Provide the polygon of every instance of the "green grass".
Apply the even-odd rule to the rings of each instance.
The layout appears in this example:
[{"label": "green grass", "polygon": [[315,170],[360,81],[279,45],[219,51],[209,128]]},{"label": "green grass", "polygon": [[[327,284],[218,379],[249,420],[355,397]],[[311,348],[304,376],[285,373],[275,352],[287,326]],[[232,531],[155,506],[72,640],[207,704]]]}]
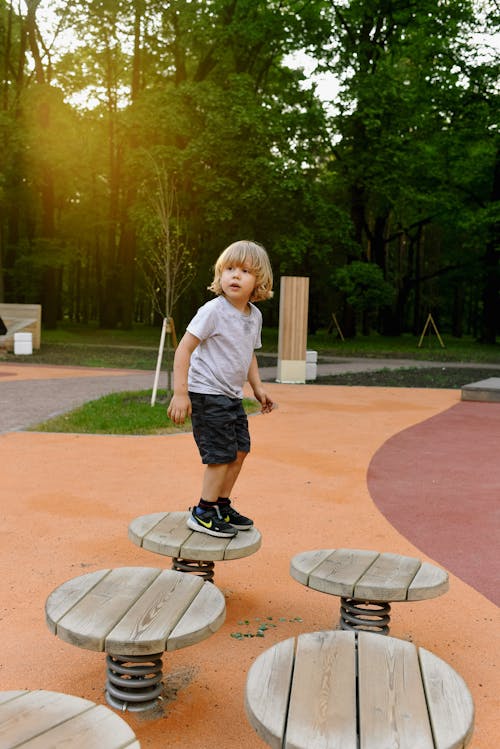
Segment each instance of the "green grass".
[{"label": "green grass", "polygon": [[375,334],[368,336],[358,336],[351,340],[342,341],[333,334],[329,334],[326,330],[320,330],[313,336],[309,336],[307,344],[309,349],[316,350],[322,355],[331,355],[345,357],[400,358],[446,362],[500,363],[500,345],[479,344],[472,336],[464,336],[460,338],[455,338],[451,336],[441,336],[446,348],[441,347],[437,338],[434,334],[427,334],[419,347],[420,336],[416,337],[408,334],[396,337],[386,337]]},{"label": "green grass", "polygon": [[[40,424],[30,427],[28,431],[97,434],[128,435],[153,435],[179,433],[191,431],[191,421],[187,419],[184,425],[177,426],[167,417],[166,409],[171,396],[165,392],[156,398],[155,405],[151,406],[151,390],[114,393],[87,403],[71,412],[55,417]],[[243,403],[247,413],[253,413],[260,410],[260,404],[250,399],[244,399]]]},{"label": "green grass", "polygon": [[[26,359],[26,363],[132,369],[137,370],[152,370],[156,368],[161,332],[161,328],[136,324],[132,330],[103,330],[94,325],[64,323],[55,330],[42,330],[42,348]],[[343,341],[334,333],[330,333],[325,329],[307,337],[307,348],[318,351],[320,359],[331,356],[339,357],[406,358],[444,362],[500,363],[500,346],[479,344],[470,336],[455,338],[441,333],[446,348],[441,347],[435,334],[431,333],[425,336],[421,347],[417,346],[420,338],[407,334],[397,337],[385,337],[374,334]],[[262,363],[266,363],[266,355],[276,357],[278,349],[278,330],[274,328],[265,328],[262,335],[263,347],[259,358]],[[5,353],[2,360],[20,362],[20,358],[12,353]],[[171,351],[164,354],[163,370],[168,356],[173,356]]]},{"label": "green grass", "polygon": [[[158,354],[158,349],[109,344],[57,343],[42,343],[41,349],[22,360],[32,364],[112,368],[153,371],[156,367]],[[20,357],[10,353],[5,356],[3,360],[12,361],[19,365]],[[167,360],[167,352],[164,353],[163,362]]]}]

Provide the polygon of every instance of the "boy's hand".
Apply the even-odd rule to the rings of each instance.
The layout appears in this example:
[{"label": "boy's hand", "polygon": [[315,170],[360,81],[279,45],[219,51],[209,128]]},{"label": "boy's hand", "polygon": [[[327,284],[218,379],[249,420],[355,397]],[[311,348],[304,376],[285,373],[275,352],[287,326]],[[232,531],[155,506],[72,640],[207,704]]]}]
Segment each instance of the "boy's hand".
[{"label": "boy's hand", "polygon": [[175,395],[174,393],[167,410],[167,416],[176,424],[183,424],[188,416],[190,416],[192,412],[192,407],[190,398],[186,395]]},{"label": "boy's hand", "polygon": [[261,404],[261,413],[266,414],[264,413],[269,413],[273,410],[274,404],[272,400],[266,393],[263,389],[261,390],[255,390],[254,394],[257,399]]}]

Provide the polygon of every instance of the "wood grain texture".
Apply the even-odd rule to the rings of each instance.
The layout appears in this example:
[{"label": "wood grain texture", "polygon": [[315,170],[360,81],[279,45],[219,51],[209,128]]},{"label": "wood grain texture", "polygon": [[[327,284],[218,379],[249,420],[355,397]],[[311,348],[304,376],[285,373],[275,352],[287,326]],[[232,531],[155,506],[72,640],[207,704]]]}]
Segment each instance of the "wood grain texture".
[{"label": "wood grain texture", "polygon": [[353,598],[362,601],[377,601],[382,602],[423,600],[441,595],[448,590],[449,585],[447,572],[434,565],[416,558],[370,550],[348,549],[322,549],[302,552],[293,557],[290,564],[290,574],[297,581],[315,590],[333,595]]},{"label": "wood grain texture", "polygon": [[249,670],[247,678],[245,694],[245,708],[250,723],[262,739],[273,749],[282,749],[282,740],[286,726],[287,709],[294,659],[295,639],[291,638],[279,643],[258,656]]},{"label": "wood grain texture", "polygon": [[408,588],[407,597],[407,601],[412,601],[423,600],[439,596],[445,593],[449,590],[449,577],[446,571],[427,562],[423,562],[421,566]]},{"label": "wood grain texture", "polygon": [[[137,591],[138,596],[132,605],[122,613],[118,622],[106,637],[104,649],[107,653],[121,655],[155,654],[163,652],[166,648],[166,643],[170,634],[197,596],[204,584],[201,578],[180,573],[172,575],[171,571],[165,570],[146,586],[139,584]],[[193,621],[193,625],[198,629],[199,623]]]},{"label": "wood grain texture", "polygon": [[245,706],[249,722],[268,745],[276,749],[418,749],[464,749],[472,737],[474,714],[472,699],[463,679],[447,664],[436,656],[406,641],[367,632],[324,631],[303,634],[272,646],[258,657],[249,670],[246,687]]},{"label": "wood grain texture", "polygon": [[422,678],[426,695],[436,749],[461,749],[467,745],[472,737],[474,722],[474,706],[472,697],[467,686],[462,678],[449,664],[423,648],[419,648],[419,655],[422,673]]},{"label": "wood grain texture", "polygon": [[321,563],[310,575],[309,586],[317,590],[339,596],[353,597],[357,583],[370,569],[379,556],[378,552],[374,551],[343,549],[338,549]]},{"label": "wood grain texture", "polygon": [[[62,640],[82,648],[98,651],[104,651],[106,638],[110,631],[116,626],[142,593],[162,571],[152,568],[132,568],[124,567],[112,570],[74,605],[69,607],[67,612],[57,623],[56,635]],[[73,587],[78,578],[75,578],[67,584]]]},{"label": "wood grain texture", "polygon": [[226,613],[225,598],[216,586],[205,582],[197,595],[180,619],[168,637],[165,650],[172,651],[194,644],[206,638],[218,630],[225,621]]},{"label": "wood grain texture", "polygon": [[224,556],[224,560],[230,560],[242,558],[249,556],[253,554],[260,549],[262,542],[262,537],[260,532],[257,528],[253,527],[248,530],[238,532],[237,536],[231,539],[225,550]]},{"label": "wood grain texture", "polygon": [[[192,531],[187,527],[186,523],[188,512],[170,512],[165,514],[156,524],[142,535],[140,544],[146,549],[150,551],[168,556],[179,556],[178,553],[184,542],[192,535]],[[136,523],[141,522],[145,525],[150,517],[146,515],[131,522]]]},{"label": "wood grain texture", "polygon": [[353,597],[359,600],[384,601],[406,601],[408,588],[415,576],[421,565],[421,560],[396,554],[382,553],[378,557],[355,585]]},{"label": "wood grain texture", "polygon": [[318,567],[322,561],[331,555],[336,550],[324,549],[319,550],[298,553],[291,559],[290,566],[290,576],[302,584],[307,586],[309,583],[309,578],[312,571]]},{"label": "wood grain texture", "polygon": [[280,282],[280,299],[278,353],[279,360],[306,360],[309,287],[309,278],[305,277],[282,276]]},{"label": "wood grain texture", "polygon": [[131,541],[141,547],[152,552],[171,557],[201,561],[219,561],[243,558],[254,553],[260,548],[262,541],[261,533],[255,527],[247,531],[241,531],[233,538],[221,538],[194,531],[188,528],[186,522],[190,512],[180,512],[155,513],[138,517],[132,520],[128,529],[128,535]]},{"label": "wood grain texture", "polygon": [[17,331],[28,332],[32,333],[33,349],[39,349],[41,342],[41,325],[42,307],[38,304],[21,304],[0,302],[0,315],[7,326],[8,330],[6,336],[0,336],[0,340],[8,344],[6,348],[11,349],[11,345],[13,334]]},{"label": "wood grain texture", "polygon": [[163,512],[159,512],[137,517],[130,522],[128,528],[128,536],[131,541],[138,546],[142,546],[144,537],[156,526],[160,523],[160,521],[169,513]]},{"label": "wood grain texture", "polygon": [[105,569],[83,575],[72,579],[55,589],[48,597],[45,606],[45,612],[47,624],[50,630],[55,634],[59,620],[107,575],[110,573],[111,569]]},{"label": "wood grain texture", "polygon": [[139,749],[140,745],[132,730],[125,721],[106,707],[84,699],[65,694],[40,690],[28,691],[5,692],[0,694],[0,749],[55,749],[113,749]]},{"label": "wood grain texture", "polygon": [[285,749],[300,749],[306,747],[317,749],[357,749],[356,712],[356,675],[355,636],[350,632],[318,632],[302,635],[298,638],[286,733]]},{"label": "wood grain texture", "polygon": [[[49,596],[46,607],[52,630],[63,640],[79,647],[119,655],[150,655],[187,646],[206,638],[220,627],[225,618],[225,600],[223,594],[212,584],[204,581],[201,577],[171,570],[137,567],[125,567],[82,576],[66,582]],[[54,617],[53,608],[59,617]]]},{"label": "wood grain texture", "polygon": [[386,749],[393,746],[399,749],[434,749],[433,741],[416,648],[412,643],[370,633],[358,633],[359,705],[360,743],[363,749]]}]

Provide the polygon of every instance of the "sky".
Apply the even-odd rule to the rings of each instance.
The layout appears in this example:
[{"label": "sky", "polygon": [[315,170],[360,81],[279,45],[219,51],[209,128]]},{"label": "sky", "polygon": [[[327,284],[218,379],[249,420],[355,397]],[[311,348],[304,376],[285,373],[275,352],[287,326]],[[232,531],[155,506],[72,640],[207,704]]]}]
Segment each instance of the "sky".
[{"label": "sky", "polygon": [[[313,73],[317,64],[314,58],[304,52],[298,52],[285,57],[285,64],[291,67],[302,67],[308,79],[304,83],[305,88],[315,83],[317,95],[326,103],[334,101],[338,91],[338,85],[335,75],[327,73]],[[490,34],[476,34],[477,46],[478,53],[483,60],[498,58],[500,51],[500,31]],[[54,24],[54,14],[50,8],[58,3],[53,0],[41,0],[37,17],[41,23],[49,28]],[[66,32],[62,42],[71,46],[71,34]],[[25,3],[21,0],[20,7],[25,9]]]}]

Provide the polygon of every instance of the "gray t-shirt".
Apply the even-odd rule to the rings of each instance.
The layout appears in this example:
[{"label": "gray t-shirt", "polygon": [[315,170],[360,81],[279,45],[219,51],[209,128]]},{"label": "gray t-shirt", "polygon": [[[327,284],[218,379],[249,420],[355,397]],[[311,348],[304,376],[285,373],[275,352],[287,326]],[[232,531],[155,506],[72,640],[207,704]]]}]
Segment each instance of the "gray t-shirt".
[{"label": "gray t-shirt", "polygon": [[262,314],[256,306],[249,303],[249,315],[239,312],[222,294],[202,306],[186,328],[188,332],[200,339],[200,343],[191,356],[188,378],[188,390],[199,393],[227,395],[232,398],[243,398],[243,386],[246,381],[254,350],[261,347]]}]

